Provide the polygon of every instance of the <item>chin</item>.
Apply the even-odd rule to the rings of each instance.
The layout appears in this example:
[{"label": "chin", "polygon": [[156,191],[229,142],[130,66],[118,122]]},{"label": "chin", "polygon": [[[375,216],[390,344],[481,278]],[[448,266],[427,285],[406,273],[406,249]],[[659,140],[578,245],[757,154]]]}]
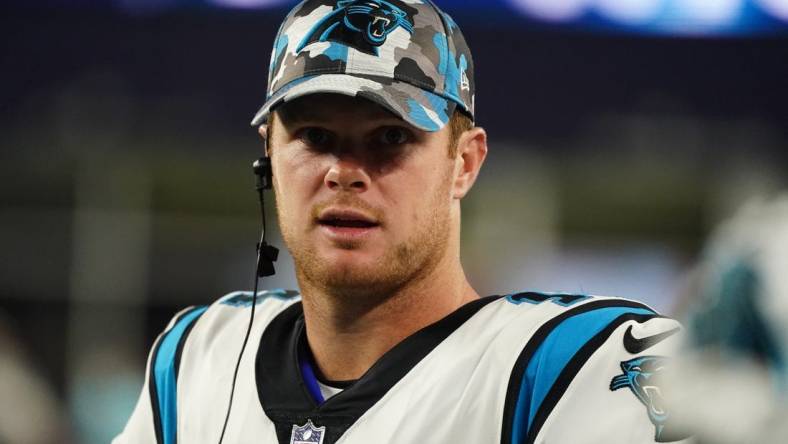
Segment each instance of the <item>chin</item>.
[{"label": "chin", "polygon": [[340,239],[332,239],[327,243],[325,238],[310,239],[284,238],[295,261],[297,275],[300,285],[322,290],[338,297],[358,297],[379,299],[395,293],[410,283],[426,278],[447,253],[448,235],[442,224],[427,224],[429,228],[420,231],[406,241],[393,245],[380,239]]},{"label": "chin", "polygon": [[373,296],[378,297],[394,292],[412,276],[415,267],[404,266],[400,261],[392,260],[386,255],[367,250],[355,249],[346,250],[333,248],[328,251],[318,252],[314,251],[297,259],[296,264],[299,280],[303,279],[313,286],[320,288],[328,292],[346,297],[368,297]]},{"label": "chin", "polygon": [[333,252],[322,260],[319,272],[326,283],[337,285],[360,286],[388,280],[396,279],[396,273],[392,273],[391,266],[380,258],[363,251],[353,250],[343,250]]}]

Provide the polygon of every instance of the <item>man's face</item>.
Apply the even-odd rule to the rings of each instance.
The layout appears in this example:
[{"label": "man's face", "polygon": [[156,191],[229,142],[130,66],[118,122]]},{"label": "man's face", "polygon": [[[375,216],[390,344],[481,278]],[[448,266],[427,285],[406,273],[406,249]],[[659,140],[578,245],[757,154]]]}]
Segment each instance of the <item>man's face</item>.
[{"label": "man's face", "polygon": [[335,294],[367,296],[391,294],[409,282],[430,272],[446,254],[452,218],[453,185],[455,160],[448,158],[449,128],[431,133],[418,130],[372,102],[338,95],[323,94],[305,97],[282,106],[271,122],[271,154],[280,226],[286,244],[293,255],[299,280]]}]

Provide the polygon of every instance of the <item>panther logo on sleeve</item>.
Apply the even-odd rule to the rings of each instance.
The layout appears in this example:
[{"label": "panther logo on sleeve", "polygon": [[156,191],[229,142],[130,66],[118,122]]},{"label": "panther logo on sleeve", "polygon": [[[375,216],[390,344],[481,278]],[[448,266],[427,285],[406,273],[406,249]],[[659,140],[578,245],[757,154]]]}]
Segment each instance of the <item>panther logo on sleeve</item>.
[{"label": "panther logo on sleeve", "polygon": [[633,394],[646,406],[649,418],[656,428],[655,441],[660,442],[668,442],[683,439],[687,436],[678,437],[675,432],[670,431],[668,422],[670,417],[663,395],[661,385],[661,374],[669,358],[657,356],[642,356],[620,363],[623,374],[615,376],[610,383],[610,390],[614,391],[626,387],[630,388]]},{"label": "panther logo on sleeve", "polygon": [[413,23],[409,13],[405,11],[406,5],[400,7],[391,2],[382,0],[339,0],[336,5],[334,11],[322,18],[307,34],[297,49],[299,53],[305,46],[315,42],[335,41],[372,55],[378,55],[378,47],[384,43],[388,35],[398,27],[405,29],[408,33],[413,34]]}]

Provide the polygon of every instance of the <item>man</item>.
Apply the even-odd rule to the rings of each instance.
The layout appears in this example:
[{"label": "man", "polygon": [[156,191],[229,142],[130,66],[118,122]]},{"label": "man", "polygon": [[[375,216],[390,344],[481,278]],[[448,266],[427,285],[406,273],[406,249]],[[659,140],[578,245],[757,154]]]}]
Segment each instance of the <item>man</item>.
[{"label": "man", "polygon": [[474,79],[471,55],[456,23],[427,0],[308,0],[293,8],[280,29],[272,53],[267,100],[252,122],[267,141],[282,235],[294,258],[300,292],[270,291],[259,294],[249,335],[249,347],[242,351],[236,380],[234,370],[247,328],[252,297],[249,293],[231,293],[208,307],[191,308],[179,314],[153,346],[145,388],[135,411],[116,443],[232,442],[281,443],[635,443],[673,440],[657,382],[676,324],[635,301],[579,295],[523,293],[481,298],[468,282],[460,262],[460,201],[470,191],[487,153],[486,131],[474,125]]}]

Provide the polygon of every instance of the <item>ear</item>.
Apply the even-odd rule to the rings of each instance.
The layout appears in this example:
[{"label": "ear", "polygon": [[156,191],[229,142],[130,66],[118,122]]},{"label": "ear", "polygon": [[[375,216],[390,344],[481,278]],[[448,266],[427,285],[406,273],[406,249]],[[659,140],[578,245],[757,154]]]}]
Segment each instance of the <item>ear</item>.
[{"label": "ear", "polygon": [[481,167],[486,157],[488,149],[487,144],[487,136],[485,130],[480,127],[474,127],[461,135],[458,141],[457,156],[455,162],[455,177],[453,195],[454,199],[461,199],[469,192],[475,182]]},{"label": "ear", "polygon": [[263,142],[263,148],[264,154],[267,158],[269,156],[268,137],[268,126],[267,124],[263,124],[258,127],[258,132],[262,138]]}]

